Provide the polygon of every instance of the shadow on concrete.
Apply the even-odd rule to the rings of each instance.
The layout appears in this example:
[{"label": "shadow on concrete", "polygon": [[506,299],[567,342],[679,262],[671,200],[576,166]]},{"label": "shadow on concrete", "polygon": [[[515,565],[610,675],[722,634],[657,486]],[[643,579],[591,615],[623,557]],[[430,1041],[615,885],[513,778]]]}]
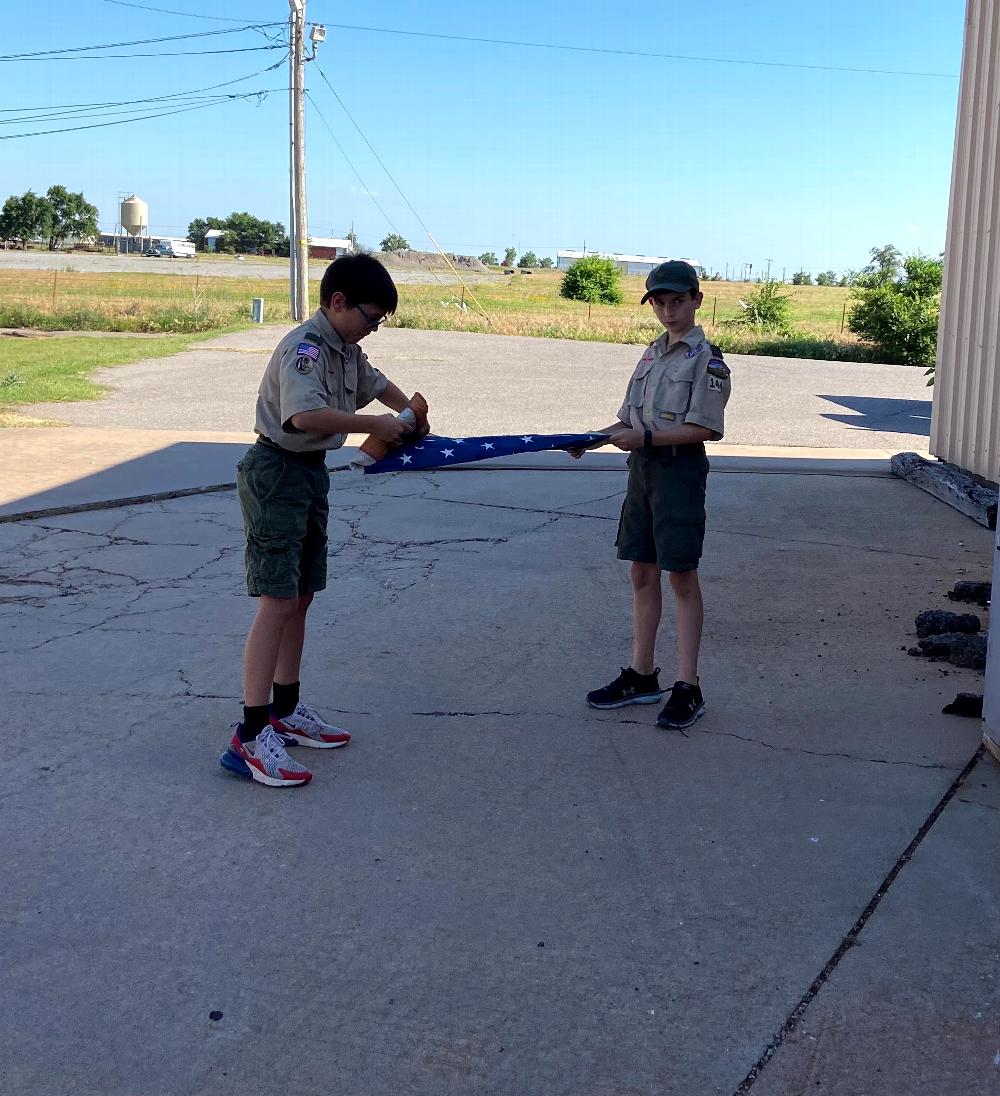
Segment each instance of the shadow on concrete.
[{"label": "shadow on concrete", "polygon": [[[246,443],[178,442],[86,475],[0,503],[0,521],[44,515],[56,511],[61,512],[120,504],[126,501],[139,502],[235,486],[236,465],[246,451]],[[85,470],[90,454],[80,452],[80,468]]]},{"label": "shadow on concrete", "polygon": [[824,414],[820,417],[861,429],[897,433],[907,433],[930,437],[932,400],[910,400],[898,398],[876,397],[819,395],[820,398],[850,409],[857,413],[852,415]]}]

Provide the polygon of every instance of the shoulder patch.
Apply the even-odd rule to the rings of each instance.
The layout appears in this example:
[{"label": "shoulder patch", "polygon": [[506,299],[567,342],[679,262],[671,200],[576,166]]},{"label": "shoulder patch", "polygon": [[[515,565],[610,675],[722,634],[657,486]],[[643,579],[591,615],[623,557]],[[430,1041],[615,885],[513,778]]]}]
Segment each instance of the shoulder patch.
[{"label": "shoulder patch", "polygon": [[320,347],[310,342],[302,342],[297,346],[296,355],[300,357],[306,357],[314,361],[318,360],[320,353]]},{"label": "shoulder patch", "polygon": [[298,356],[295,361],[295,367],[298,372],[305,375],[311,373],[313,366],[312,360],[306,356]]},{"label": "shoulder patch", "polygon": [[717,378],[726,379],[731,375],[731,371],[727,364],[719,357],[714,357],[708,361],[707,370],[708,374]]},{"label": "shoulder patch", "polygon": [[322,337],[314,332],[307,332],[303,337],[304,340],[318,346],[322,345]]}]

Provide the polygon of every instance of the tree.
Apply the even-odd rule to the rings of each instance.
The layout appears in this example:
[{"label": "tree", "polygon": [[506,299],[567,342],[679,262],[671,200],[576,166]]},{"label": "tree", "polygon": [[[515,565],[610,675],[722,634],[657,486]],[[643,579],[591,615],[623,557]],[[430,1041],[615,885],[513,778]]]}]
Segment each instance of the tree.
[{"label": "tree", "polygon": [[208,231],[215,229],[225,229],[225,222],[219,218],[209,217],[204,219],[198,218],[189,223],[187,239],[195,243],[196,249],[200,251],[206,250],[206,238]]},{"label": "tree", "polygon": [[238,253],[274,252],[286,234],[283,224],[260,219],[247,212],[233,212],[220,227],[225,230],[227,237],[231,235],[234,248]]},{"label": "tree", "polygon": [[487,251],[479,256],[480,261],[486,265],[498,265],[497,255],[491,251]]},{"label": "tree", "polygon": [[380,250],[383,252],[389,252],[409,249],[409,245],[406,239],[397,233],[390,233],[380,242]]},{"label": "tree", "polygon": [[829,270],[817,274],[815,280],[817,286],[833,286],[837,285],[837,276],[835,271]]},{"label": "tree", "polygon": [[574,262],[566,272],[561,283],[560,292],[563,297],[576,300],[613,305],[621,304],[624,299],[620,284],[621,272],[613,260],[594,256],[590,256]]},{"label": "tree", "polygon": [[549,257],[543,257],[538,264],[542,268],[552,268],[554,264],[553,265],[553,260]]},{"label": "tree", "polygon": [[791,280],[793,285],[812,285],[812,276],[807,272],[801,270],[794,273]]},{"label": "tree", "polygon": [[505,251],[505,256],[501,265],[504,267],[512,267],[517,253],[515,247],[507,247]]},{"label": "tree", "polygon": [[518,263],[518,267],[523,269],[537,267],[539,263],[538,259],[534,252],[529,250],[523,253]]},{"label": "tree", "polygon": [[893,244],[887,244],[879,248],[872,248],[870,252],[871,261],[859,277],[867,286],[884,286],[894,281],[899,275],[903,265],[902,260],[902,254]]},{"label": "tree", "polygon": [[51,214],[48,232],[48,250],[53,251],[61,247],[68,237],[73,237],[79,240],[96,236],[98,232],[98,211],[95,206],[87,202],[83,194],[70,192],[60,184],[49,187],[45,197],[49,205]]},{"label": "tree", "polygon": [[52,207],[47,199],[29,190],[20,196],[11,195],[5,202],[0,213],[0,237],[5,241],[20,242],[21,248],[26,249],[29,242],[40,237],[48,237],[52,221]]},{"label": "tree", "polygon": [[345,238],[351,245],[352,248],[356,253],[359,249],[358,237],[352,228],[345,236]]},{"label": "tree", "polygon": [[943,260],[914,255],[902,261],[902,276],[884,283],[873,280],[881,274],[877,268],[861,276],[855,286],[855,304],[848,315],[848,326],[851,331],[877,346],[888,362],[933,367],[936,351],[943,267]]},{"label": "tree", "polygon": [[857,280],[858,276],[858,272],[854,270],[848,270],[840,277],[838,284],[839,286],[844,287],[853,286]]}]

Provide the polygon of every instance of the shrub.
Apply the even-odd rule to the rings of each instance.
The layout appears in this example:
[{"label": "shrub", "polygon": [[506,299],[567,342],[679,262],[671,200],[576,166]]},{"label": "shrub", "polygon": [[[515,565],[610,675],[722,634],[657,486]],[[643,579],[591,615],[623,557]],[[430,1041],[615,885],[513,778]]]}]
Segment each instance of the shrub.
[{"label": "shrub", "polygon": [[613,260],[595,256],[591,256],[576,261],[567,271],[561,283],[560,292],[563,297],[574,300],[612,305],[617,305],[623,303],[624,297],[621,287],[621,272]]},{"label": "shrub", "polygon": [[935,360],[943,267],[942,260],[916,255],[904,259],[902,278],[876,284],[863,276],[855,286],[855,303],[848,316],[848,328],[863,339],[875,345],[887,362],[932,367]]},{"label": "shrub", "polygon": [[734,326],[752,328],[759,332],[769,332],[779,334],[788,334],[792,329],[790,296],[779,291],[779,283],[773,280],[762,282],[745,300],[739,301],[742,312],[740,316],[728,322]]}]

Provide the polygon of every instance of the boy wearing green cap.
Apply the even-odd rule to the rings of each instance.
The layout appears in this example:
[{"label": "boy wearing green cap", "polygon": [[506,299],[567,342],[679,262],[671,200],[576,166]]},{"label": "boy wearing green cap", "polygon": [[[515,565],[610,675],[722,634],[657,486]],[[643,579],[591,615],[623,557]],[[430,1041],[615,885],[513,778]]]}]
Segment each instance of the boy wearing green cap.
[{"label": "boy wearing green cap", "polygon": [[698,676],[698,659],[703,623],[703,605],[698,573],[705,528],[705,494],[709,465],[703,442],[723,437],[724,411],[730,395],[730,372],[719,349],[707,341],[695,318],[703,299],[695,269],[684,261],[668,261],[657,266],[647,277],[643,305],[648,301],[665,332],[645,351],[630,380],[617,420],[603,430],[611,443],[629,454],[629,478],[616,541],[618,559],[630,560],[633,595],[633,647],[631,664],[610,684],[587,694],[588,705],[602,709],[659,702],[664,694],[654,662],[655,642],[662,611],[661,571],[667,571],[677,606],[678,675],[657,721],[658,726],[681,729],[692,725],[706,710]]}]

